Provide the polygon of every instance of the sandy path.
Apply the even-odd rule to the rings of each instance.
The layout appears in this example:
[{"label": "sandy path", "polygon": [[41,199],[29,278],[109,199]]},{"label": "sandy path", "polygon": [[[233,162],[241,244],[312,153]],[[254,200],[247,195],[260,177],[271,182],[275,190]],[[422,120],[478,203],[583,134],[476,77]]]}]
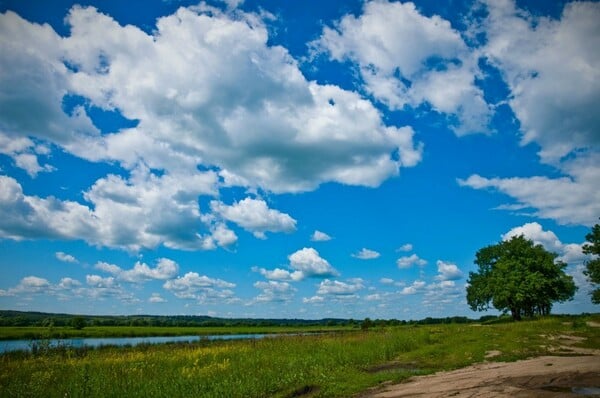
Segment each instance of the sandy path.
[{"label": "sandy path", "polygon": [[[389,385],[362,396],[375,398],[394,397],[498,397],[580,397],[588,396],[592,393],[600,395],[600,355],[589,355],[587,356],[547,356],[507,363],[499,362],[487,362],[448,372],[442,372],[431,375],[414,377],[405,383]],[[585,391],[587,395],[581,395]]]}]

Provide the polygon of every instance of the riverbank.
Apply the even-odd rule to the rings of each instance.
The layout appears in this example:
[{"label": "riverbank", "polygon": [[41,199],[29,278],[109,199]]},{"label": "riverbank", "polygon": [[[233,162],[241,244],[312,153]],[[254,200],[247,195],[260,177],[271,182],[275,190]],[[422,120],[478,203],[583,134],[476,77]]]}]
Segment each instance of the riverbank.
[{"label": "riverbank", "polygon": [[173,336],[188,336],[192,335],[201,336],[215,335],[268,334],[318,333],[345,331],[354,330],[348,326],[225,326],[214,327],[214,326],[169,327],[151,326],[91,326],[78,330],[71,327],[11,327],[2,326],[0,330],[0,340],[53,339],[80,338],[140,337]]}]

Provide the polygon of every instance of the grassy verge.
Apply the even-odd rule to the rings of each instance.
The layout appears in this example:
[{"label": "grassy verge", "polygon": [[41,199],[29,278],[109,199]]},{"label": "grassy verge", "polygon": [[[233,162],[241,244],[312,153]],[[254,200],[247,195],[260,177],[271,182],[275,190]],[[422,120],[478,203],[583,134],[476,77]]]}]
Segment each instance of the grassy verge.
[{"label": "grassy verge", "polygon": [[237,326],[215,327],[187,327],[109,326],[90,326],[80,330],[69,327],[0,327],[0,340],[31,339],[63,338],[80,337],[98,338],[117,337],[175,336],[194,335],[204,336],[211,335],[242,334],[270,334],[327,332],[351,330],[351,327],[343,326],[300,326],[296,327],[286,326]]},{"label": "grassy verge", "polygon": [[144,346],[75,351],[67,349],[52,351],[40,356],[21,353],[0,355],[0,397],[36,396],[55,397],[164,397],[292,397],[306,395],[321,397],[349,397],[384,381],[401,381],[413,375],[458,368],[484,360],[486,351],[496,350],[502,353],[493,360],[515,360],[549,353],[549,346],[556,343],[547,336],[569,334],[587,337],[589,341],[598,341],[599,328],[592,328],[583,323],[564,322],[560,319],[549,318],[541,320],[489,325],[405,326],[360,332],[286,337],[248,341],[205,341],[195,344]]}]

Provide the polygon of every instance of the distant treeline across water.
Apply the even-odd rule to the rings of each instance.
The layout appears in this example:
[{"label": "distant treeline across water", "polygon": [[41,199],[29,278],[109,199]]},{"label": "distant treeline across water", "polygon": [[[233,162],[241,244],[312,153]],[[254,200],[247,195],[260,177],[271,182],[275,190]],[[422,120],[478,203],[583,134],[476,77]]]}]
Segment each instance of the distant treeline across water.
[{"label": "distant treeline across water", "polygon": [[7,310],[0,310],[0,326],[72,326],[75,318],[83,319],[85,326],[169,326],[180,327],[191,326],[195,327],[258,326],[352,326],[360,327],[366,323],[370,326],[388,326],[412,324],[436,324],[486,322],[497,320],[497,316],[489,315],[476,319],[460,316],[441,318],[427,318],[419,320],[377,319],[372,320],[368,318],[359,320],[353,319],[325,318],[316,320],[296,319],[265,319],[243,318],[221,318],[206,316],[182,315],[134,315],[118,316],[62,314],[35,312],[26,312]]}]

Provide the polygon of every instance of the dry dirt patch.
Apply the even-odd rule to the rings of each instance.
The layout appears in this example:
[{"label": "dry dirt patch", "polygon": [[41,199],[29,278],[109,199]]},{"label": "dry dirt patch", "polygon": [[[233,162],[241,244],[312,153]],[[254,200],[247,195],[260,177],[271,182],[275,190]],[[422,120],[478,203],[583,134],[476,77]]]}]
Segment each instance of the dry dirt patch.
[{"label": "dry dirt patch", "polygon": [[434,398],[449,397],[507,397],[518,398],[541,397],[573,397],[592,396],[594,392],[600,394],[600,355],[589,356],[548,356],[507,363],[483,363],[448,372],[441,372],[433,375],[413,377],[406,383],[385,386],[381,389],[362,396],[376,398],[393,397],[430,397]]}]

